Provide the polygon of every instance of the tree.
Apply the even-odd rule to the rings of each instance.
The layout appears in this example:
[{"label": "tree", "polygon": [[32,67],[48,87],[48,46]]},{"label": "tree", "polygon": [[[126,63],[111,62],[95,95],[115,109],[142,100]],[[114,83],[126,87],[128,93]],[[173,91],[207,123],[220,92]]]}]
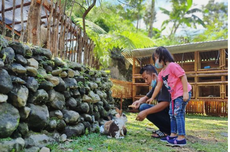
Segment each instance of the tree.
[{"label": "tree", "polygon": [[184,24],[189,27],[193,26],[194,27],[196,28],[196,24],[199,24],[205,27],[205,25],[203,21],[197,16],[193,13],[198,12],[202,12],[200,9],[196,8],[191,8],[192,6],[193,0],[170,0],[170,3],[171,1],[173,7],[172,11],[169,11],[163,8],[160,8],[164,14],[168,15],[169,17],[169,19],[164,21],[162,24],[162,26],[168,25],[169,23],[173,23],[173,24],[169,37],[173,34],[175,34],[178,28],[183,24]]},{"label": "tree", "polygon": [[150,3],[152,4],[148,5],[150,7],[147,7],[144,17],[145,18],[143,18],[146,25],[149,26],[148,29],[148,37],[152,38],[153,36],[153,24],[156,19],[155,3],[155,0],[151,0]]},{"label": "tree", "polygon": [[221,39],[227,39],[228,37],[228,18],[227,14],[228,10],[228,6],[223,3],[215,3],[215,1],[213,0],[209,0],[208,4],[204,6],[202,6],[203,14],[203,19],[206,24],[206,28],[204,32],[194,37],[193,41],[207,41]]},{"label": "tree", "polygon": [[[137,31],[136,32],[135,27],[131,21],[124,18],[120,16],[117,12],[118,10],[113,6],[109,4],[103,4],[103,5],[96,7],[95,6],[89,14],[88,14],[86,22],[87,35],[94,41],[95,45],[94,52],[95,56],[99,59],[102,66],[105,67],[109,66],[110,58],[110,53],[113,48],[118,48],[122,51],[127,50],[134,50],[132,49],[139,48],[155,46],[153,40],[148,37],[146,37],[148,36],[142,32],[144,31]],[[79,23],[82,27],[81,20],[83,19],[77,18],[75,18],[75,21]]]}]

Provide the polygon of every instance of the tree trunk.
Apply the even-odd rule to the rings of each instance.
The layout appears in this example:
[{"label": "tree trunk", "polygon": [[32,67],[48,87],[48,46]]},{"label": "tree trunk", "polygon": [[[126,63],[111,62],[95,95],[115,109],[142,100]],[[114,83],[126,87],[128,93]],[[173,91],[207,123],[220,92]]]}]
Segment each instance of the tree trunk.
[{"label": "tree trunk", "polygon": [[28,15],[28,20],[26,30],[26,34],[25,32],[24,38],[25,42],[28,42],[33,44],[34,45],[40,45],[40,39],[41,27],[40,23],[41,17],[40,19],[41,13],[41,5],[43,4],[43,0],[42,0],[41,4],[39,4],[34,0],[32,0],[31,3]]},{"label": "tree trunk", "polygon": [[155,19],[155,0],[152,0],[151,2],[150,17],[150,21],[149,28],[148,37],[152,38],[153,37],[153,33],[152,29],[153,27],[153,23]]}]

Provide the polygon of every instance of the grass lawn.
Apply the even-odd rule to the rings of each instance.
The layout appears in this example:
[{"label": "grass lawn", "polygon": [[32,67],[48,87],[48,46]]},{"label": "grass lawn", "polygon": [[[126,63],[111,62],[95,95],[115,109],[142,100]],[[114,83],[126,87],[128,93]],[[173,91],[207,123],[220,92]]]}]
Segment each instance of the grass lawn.
[{"label": "grass lawn", "polygon": [[61,152],[66,151],[83,152],[87,151],[102,152],[151,152],[157,151],[162,152],[180,151],[187,152],[228,152],[228,118],[218,117],[214,117],[191,115],[186,115],[186,124],[187,140],[187,144],[184,148],[178,147],[174,147],[166,146],[166,143],[162,142],[158,139],[151,138],[151,129],[158,129],[153,125],[146,119],[141,122],[136,121],[135,118],[137,114],[135,113],[126,113],[128,120],[127,124],[126,124],[128,132],[127,136],[123,139],[109,139],[105,136],[98,133],[93,133],[79,137],[75,137],[70,141],[60,144],[61,143],[50,145],[49,146],[53,152]]}]

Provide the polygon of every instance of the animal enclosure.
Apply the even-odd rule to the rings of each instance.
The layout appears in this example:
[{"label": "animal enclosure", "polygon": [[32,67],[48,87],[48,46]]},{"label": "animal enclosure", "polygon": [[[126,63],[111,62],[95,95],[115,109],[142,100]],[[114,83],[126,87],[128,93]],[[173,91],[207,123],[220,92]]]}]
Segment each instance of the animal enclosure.
[{"label": "animal enclosure", "polygon": [[[192,86],[192,98],[187,106],[187,113],[194,113],[211,115],[222,116],[227,116],[228,112],[228,40],[221,40],[217,41],[203,42],[171,46],[165,46],[173,55],[175,62],[179,64],[185,71],[189,82]],[[153,48],[149,48],[132,50],[132,53],[124,52],[123,54],[129,62],[133,65],[132,92],[132,97],[133,101],[134,101],[145,95],[149,91],[150,87],[146,84],[145,84],[139,72],[141,67],[147,64],[154,64],[151,57],[153,53],[157,47]]]}]

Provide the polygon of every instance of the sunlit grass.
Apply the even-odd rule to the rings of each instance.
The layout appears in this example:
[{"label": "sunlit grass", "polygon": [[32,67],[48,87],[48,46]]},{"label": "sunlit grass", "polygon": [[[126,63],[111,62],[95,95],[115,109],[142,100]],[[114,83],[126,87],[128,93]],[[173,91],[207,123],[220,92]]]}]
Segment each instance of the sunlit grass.
[{"label": "sunlit grass", "polygon": [[147,130],[147,128],[152,128],[156,130],[157,128],[153,125],[146,119],[141,122],[135,120],[137,113],[126,113],[128,120],[127,125],[128,135],[123,139],[110,139],[105,136],[98,133],[93,133],[79,137],[72,138],[73,141],[67,142],[60,144],[54,144],[49,146],[53,152],[61,152],[66,151],[83,152],[91,150],[95,152],[138,152],[142,151],[147,152],[159,151],[166,152],[176,151],[203,152],[224,152],[228,151],[228,146],[227,139],[226,135],[228,131],[228,118],[213,117],[190,115],[186,115],[187,144],[184,148],[172,147],[166,146],[166,143],[162,142],[158,139],[151,138],[151,131]]}]

